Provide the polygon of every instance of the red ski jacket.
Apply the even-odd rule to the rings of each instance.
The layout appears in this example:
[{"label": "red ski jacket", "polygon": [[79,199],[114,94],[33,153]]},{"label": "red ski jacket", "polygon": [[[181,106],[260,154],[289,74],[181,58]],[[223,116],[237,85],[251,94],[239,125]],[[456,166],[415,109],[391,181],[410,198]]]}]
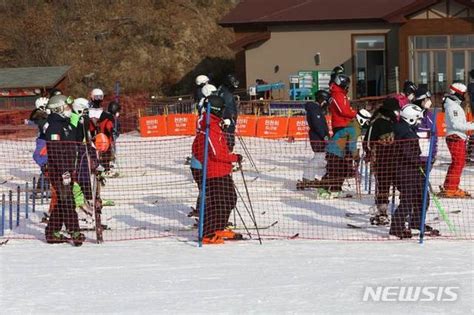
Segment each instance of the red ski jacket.
[{"label": "red ski jacket", "polygon": [[[238,158],[236,154],[230,153],[227,144],[225,135],[219,125],[221,118],[211,114],[209,136],[208,158],[207,177],[209,178],[213,178],[226,176],[232,173],[232,163],[237,162]],[[205,132],[206,128],[206,114],[203,114],[203,118],[200,122],[200,127],[193,142],[192,149],[193,156],[204,166],[204,160],[205,140],[206,136]]]},{"label": "red ski jacket", "polygon": [[332,128],[342,128],[347,126],[351,120],[356,117],[357,112],[351,108],[349,100],[347,96],[347,91],[340,87],[335,84],[331,84],[330,88],[331,92],[331,101],[329,107],[329,111],[331,115]]}]

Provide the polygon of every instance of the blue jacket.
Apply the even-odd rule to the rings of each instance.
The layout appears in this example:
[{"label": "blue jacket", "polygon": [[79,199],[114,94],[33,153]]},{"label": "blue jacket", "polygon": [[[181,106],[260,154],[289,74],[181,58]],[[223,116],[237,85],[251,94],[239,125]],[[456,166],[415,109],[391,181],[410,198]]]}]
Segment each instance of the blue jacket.
[{"label": "blue jacket", "polygon": [[224,120],[225,119],[227,118],[232,120],[232,124],[235,124],[237,119],[238,112],[237,105],[235,101],[233,93],[226,86],[222,85],[221,87],[220,85],[218,92],[218,96],[222,98],[224,100],[225,108],[223,115]]},{"label": "blue jacket", "polygon": [[319,103],[315,102],[308,102],[305,104],[306,116],[307,121],[309,128],[309,137],[311,144],[312,150],[315,152],[325,152],[326,142],[329,137],[329,128],[328,128],[324,113]]}]

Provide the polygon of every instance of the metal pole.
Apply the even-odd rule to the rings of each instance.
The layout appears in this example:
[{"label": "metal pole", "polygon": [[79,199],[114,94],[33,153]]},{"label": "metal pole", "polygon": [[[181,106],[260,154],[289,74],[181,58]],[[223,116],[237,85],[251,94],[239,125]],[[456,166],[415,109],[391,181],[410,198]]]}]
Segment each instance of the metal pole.
[{"label": "metal pole", "polygon": [[40,178],[40,185],[41,201],[41,205],[45,204],[44,203],[44,177],[43,173],[41,173]]},{"label": "metal pole", "polygon": [[32,194],[32,212],[35,213],[36,199],[36,177],[33,177]]},{"label": "metal pole", "polygon": [[205,137],[204,158],[203,165],[201,198],[200,203],[199,215],[198,236],[198,247],[202,247],[203,232],[204,216],[204,212],[206,195],[207,181],[207,177],[208,155],[209,147],[210,125],[210,102],[208,101],[206,105],[206,124]]},{"label": "metal pole", "polygon": [[16,226],[18,227],[20,223],[20,187],[18,184],[17,189],[17,197],[16,214]]},{"label": "metal pole", "polygon": [[1,207],[2,207],[1,212],[0,232],[1,233],[0,236],[4,236],[5,222],[5,194],[2,194]]},{"label": "metal pole", "polygon": [[419,231],[420,229],[419,244],[423,244],[424,240],[425,228],[425,224],[428,200],[429,183],[429,179],[431,170],[433,154],[436,138],[436,126],[437,110],[435,107],[433,114],[433,124],[431,127],[430,141],[428,158],[426,163],[425,180],[423,192],[423,200],[421,212],[421,217]]},{"label": "metal pole", "polygon": [[10,189],[9,192],[9,227],[11,231],[13,228],[13,200],[12,202],[13,197],[13,193]]},{"label": "metal pole", "polygon": [[27,181],[25,184],[25,218],[28,219],[29,217],[29,188],[29,184]]}]

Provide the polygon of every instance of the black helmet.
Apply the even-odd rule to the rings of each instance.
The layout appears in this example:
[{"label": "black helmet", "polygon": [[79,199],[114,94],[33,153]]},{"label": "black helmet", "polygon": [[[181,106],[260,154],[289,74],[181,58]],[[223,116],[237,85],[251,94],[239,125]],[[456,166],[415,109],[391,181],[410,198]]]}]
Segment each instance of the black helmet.
[{"label": "black helmet", "polygon": [[334,79],[334,83],[338,86],[342,88],[347,90],[349,88],[350,82],[350,77],[346,75],[342,74],[337,74]]},{"label": "black helmet", "polygon": [[228,74],[225,79],[224,84],[225,85],[229,88],[232,89],[236,89],[238,88],[240,83],[233,74]]},{"label": "black helmet", "polygon": [[332,71],[332,74],[338,75],[339,74],[343,74],[345,70],[343,66],[341,65],[337,65],[339,66],[334,67]]},{"label": "black helmet", "polygon": [[315,99],[318,103],[322,104],[324,101],[327,102],[328,102],[331,96],[330,97],[330,93],[325,90],[318,90],[315,94]]},{"label": "black helmet", "polygon": [[225,108],[225,104],[223,99],[220,97],[216,95],[212,95],[207,98],[207,102],[211,103],[210,104],[210,110],[211,114],[216,115],[214,116],[222,117],[223,112]]},{"label": "black helmet", "polygon": [[54,88],[50,90],[49,93],[49,98],[52,98],[53,96],[62,95],[62,91],[60,89]]},{"label": "black helmet", "polygon": [[411,94],[414,94],[418,88],[417,87],[412,81],[407,80],[407,81],[404,82],[403,89],[403,93],[407,96]]},{"label": "black helmet", "polygon": [[394,121],[397,119],[400,114],[400,106],[398,100],[394,98],[388,98],[383,101],[383,105],[380,107],[379,111],[384,115],[390,118]]},{"label": "black helmet", "polygon": [[110,113],[114,115],[119,112],[120,112],[121,108],[121,106],[118,102],[114,101],[111,101],[108,105],[107,111]]}]

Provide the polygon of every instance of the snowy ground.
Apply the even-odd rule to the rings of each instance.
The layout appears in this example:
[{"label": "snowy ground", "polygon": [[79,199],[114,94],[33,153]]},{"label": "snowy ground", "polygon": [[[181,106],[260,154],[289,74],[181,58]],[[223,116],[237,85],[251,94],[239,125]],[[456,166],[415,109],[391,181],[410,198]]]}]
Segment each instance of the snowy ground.
[{"label": "snowy ground", "polygon": [[[262,236],[288,238],[296,235],[300,238],[330,240],[388,240],[388,227],[373,227],[361,229],[351,229],[346,225],[367,226],[370,208],[374,205],[374,179],[369,193],[370,179],[362,168],[361,198],[323,200],[317,198],[314,190],[299,191],[295,188],[297,180],[301,179],[305,163],[311,157],[312,152],[307,141],[288,142],[283,140],[273,140],[253,138],[245,138],[245,144],[258,169],[252,166],[242,144],[238,142],[235,151],[243,154],[245,175],[253,208],[259,226],[263,227],[279,222],[270,228],[261,230]],[[101,194],[104,199],[113,199],[117,205],[103,209],[103,222],[113,229],[104,232],[105,241],[177,236],[181,239],[196,239],[196,230],[188,231],[195,221],[186,216],[195,202],[198,192],[188,166],[184,164],[185,157],[190,155],[192,137],[141,138],[134,133],[120,136],[118,144],[118,168],[122,177],[109,179]],[[24,185],[25,181],[31,182],[33,177],[38,175],[38,167],[32,162],[31,155],[35,144],[31,139],[26,141],[3,141],[0,156],[0,177],[8,179],[6,183],[0,184],[0,193],[8,194],[9,189],[16,190],[16,185]],[[427,216],[427,222],[442,232],[443,237],[451,239],[474,239],[474,203],[472,199],[444,199],[440,201],[456,229],[450,232],[447,224],[441,219],[434,202],[430,204]],[[29,218],[25,219],[25,205],[23,191],[20,202],[20,226],[15,225],[16,195],[13,196],[13,230],[6,229],[6,235],[10,238],[29,238],[44,239],[44,224],[39,223],[43,212],[47,211],[49,200],[36,201],[36,213],[31,213],[31,200],[29,207]],[[238,211],[232,214],[231,221],[242,227],[239,212],[248,226],[252,225],[247,212],[249,205],[241,173],[237,172],[233,175],[240,197],[237,206]],[[440,139],[439,153],[431,178],[431,182],[435,190],[443,182],[450,160],[444,139]],[[461,187],[474,193],[474,168],[470,166],[464,170]],[[356,186],[355,179],[346,180],[344,187],[346,192],[356,197]],[[96,238],[93,232],[88,232],[86,236],[92,241]],[[390,207],[394,210],[398,203],[398,196]]]},{"label": "snowy ground", "polygon": [[[112,229],[104,232],[105,244],[94,245],[94,232],[86,232],[88,240],[81,248],[74,248],[67,244],[49,245],[44,243],[44,226],[39,221],[49,201],[36,200],[36,212],[32,214],[29,200],[29,219],[25,218],[25,197],[22,190],[20,205],[20,223],[18,228],[13,215],[13,229],[6,228],[6,235],[0,241],[9,240],[8,244],[0,246],[0,314],[82,314],[105,313],[142,314],[301,314],[305,313],[344,314],[434,314],[465,314],[474,312],[473,277],[474,204],[472,200],[441,200],[456,228],[455,233],[448,231],[432,202],[428,214],[428,222],[442,231],[444,238],[435,240],[428,238],[422,247],[415,240],[387,242],[387,228],[348,229],[347,223],[366,224],[373,197],[365,188],[365,177],[362,183],[362,198],[323,200],[316,199],[314,191],[295,191],[296,181],[301,178],[303,165],[312,154],[308,144],[303,141],[293,143],[258,139],[246,139],[246,143],[258,167],[259,174],[253,170],[247,157],[243,166],[258,224],[264,226],[279,221],[275,226],[261,231],[264,242],[261,247],[257,241],[229,242],[220,246],[195,247],[196,231],[187,229],[193,222],[186,215],[194,204],[197,191],[184,160],[190,153],[191,137],[144,139],[132,134],[120,137],[118,156],[122,178],[110,179],[102,192],[104,199],[114,199],[116,206],[104,208],[103,218]],[[31,159],[34,143],[31,139],[26,141],[2,141],[0,155],[0,193],[7,193],[39,173]],[[459,287],[458,298],[455,302],[362,302],[365,286],[414,286]],[[435,188],[442,182],[450,158],[441,140],[440,154],[431,180]],[[474,170],[469,166],[464,172],[462,186],[474,191]],[[245,195],[242,177],[234,173],[237,189]],[[239,197],[238,207],[246,222],[250,223],[243,202]],[[355,194],[355,181],[349,179],[343,189]],[[300,236],[294,240],[284,240],[296,234]],[[235,151],[244,152],[240,143]],[[16,212],[16,198],[14,194],[13,208]]]},{"label": "snowy ground", "polygon": [[[290,240],[267,241],[261,246],[252,241],[197,248],[194,243],[166,240],[116,242],[99,245],[87,244],[80,248],[74,248],[64,244],[48,245],[37,241],[13,240],[0,248],[1,279],[0,284],[0,309],[2,314],[259,314],[472,314],[474,310],[473,281],[473,248],[471,242],[430,241],[422,246],[412,242],[349,242]],[[459,286],[458,300],[453,302],[362,302],[365,286]]]}]

